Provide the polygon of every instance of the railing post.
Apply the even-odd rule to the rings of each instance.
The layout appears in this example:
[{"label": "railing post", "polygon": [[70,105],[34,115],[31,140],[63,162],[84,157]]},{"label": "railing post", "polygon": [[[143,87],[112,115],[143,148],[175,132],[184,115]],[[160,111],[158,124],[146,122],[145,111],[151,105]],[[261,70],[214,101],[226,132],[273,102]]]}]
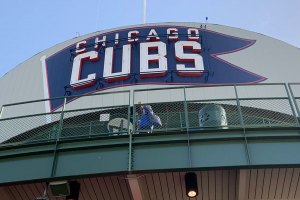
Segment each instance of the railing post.
[{"label": "railing post", "polygon": [[236,97],[238,112],[239,112],[240,122],[243,129],[244,135],[244,139],[245,149],[247,161],[248,165],[251,165],[250,153],[249,150],[247,137],[246,133],[245,126],[243,118],[240,104],[240,100],[239,99],[236,85],[234,85],[234,88]]},{"label": "railing post", "polygon": [[185,116],[186,124],[187,138],[187,142],[188,148],[187,146],[188,153],[187,151],[188,155],[188,167],[192,168],[192,155],[190,143],[189,125],[188,108],[188,106],[186,94],[186,89],[184,86],[183,90],[184,88],[184,108]]},{"label": "railing post", "polygon": [[234,85],[234,87],[236,98],[237,107],[239,115],[240,125],[241,123],[242,128],[245,128],[245,126],[243,118],[240,104],[240,100],[239,99],[236,85]]},{"label": "railing post", "polygon": [[128,114],[127,118],[127,122],[128,120],[127,125],[128,135],[132,134],[131,133],[130,126],[130,119],[131,111],[130,113],[131,109],[131,105],[130,107],[131,103],[130,92],[129,90],[128,97],[128,109],[127,116]]},{"label": "railing post", "polygon": [[89,129],[89,139],[91,137],[92,131],[92,122],[88,123],[90,124]]},{"label": "railing post", "polygon": [[[132,147],[132,136],[135,132],[136,126],[136,111],[134,99],[135,93],[134,89],[132,93],[133,97],[132,96],[133,105],[132,103],[133,109],[133,114],[132,112],[133,119],[132,126],[133,124],[132,128],[132,132],[131,133],[128,126],[129,136],[129,145],[128,149],[129,147],[128,156],[128,171],[131,172],[132,170],[132,152],[133,154]],[[130,106],[130,94],[129,92],[129,108]],[[128,124],[130,124],[130,120],[129,118]],[[129,116],[130,114],[130,108],[129,110]]]},{"label": "railing post", "polygon": [[62,107],[60,119],[58,133],[56,134],[58,134],[56,139],[59,140],[60,138],[61,133],[63,128],[64,112],[66,104],[67,97],[65,95],[64,100],[63,107]]},{"label": "railing post", "polygon": [[64,99],[64,103],[62,109],[60,118],[59,127],[56,139],[56,141],[53,154],[53,159],[51,171],[51,178],[55,176],[56,172],[57,162],[57,153],[58,153],[57,151],[59,143],[60,137],[62,131],[63,125],[64,112],[66,104],[66,100],[67,98],[65,95]]},{"label": "railing post", "polygon": [[[296,125],[299,126],[299,122],[297,118],[300,117],[300,113],[298,105],[296,100],[292,89],[290,84],[287,85],[286,83],[284,84],[286,91],[286,92],[288,96],[289,101],[294,117],[295,117]],[[296,114],[295,109],[294,111],[293,102],[296,109],[297,113],[297,114]],[[298,117],[297,117],[297,115],[298,114]]]},{"label": "railing post", "polygon": [[182,131],[183,130],[182,121],[182,114],[183,113],[179,112],[180,122],[180,130]]},{"label": "railing post", "polygon": [[1,106],[0,115],[0,119],[2,119],[2,115],[4,111],[4,105]]},{"label": "railing post", "polygon": [[186,89],[184,86],[183,90],[184,88],[184,110],[185,114],[186,126],[187,131],[189,131],[189,125],[188,110],[188,105],[186,95]]}]

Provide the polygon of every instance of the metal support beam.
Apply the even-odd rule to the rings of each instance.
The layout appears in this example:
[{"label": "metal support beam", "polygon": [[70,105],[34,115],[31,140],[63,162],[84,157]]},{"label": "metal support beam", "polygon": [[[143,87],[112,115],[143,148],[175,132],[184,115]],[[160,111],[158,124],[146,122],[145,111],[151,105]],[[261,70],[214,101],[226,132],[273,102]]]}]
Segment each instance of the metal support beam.
[{"label": "metal support beam", "polygon": [[[287,87],[287,84],[285,84],[286,91],[289,99],[289,102],[291,106],[293,114],[295,117],[296,122],[297,126],[299,126],[299,122],[297,116],[300,117],[300,113],[298,105],[291,86],[289,83]],[[292,102],[293,102],[297,112],[297,115],[295,112]],[[289,91],[288,89],[289,87]]]},{"label": "metal support beam", "polygon": [[239,170],[238,189],[238,200],[247,200],[248,198],[247,193],[248,195],[248,190],[249,174],[249,170],[247,169],[241,169]]},{"label": "metal support beam", "polygon": [[188,105],[186,95],[186,88],[182,88],[184,89],[184,111],[185,115],[186,127],[187,138],[188,152],[187,151],[188,155],[188,163],[189,161],[188,165],[191,169],[192,165],[192,159],[191,150],[190,141],[189,126],[189,122],[188,109]]},{"label": "metal support beam", "polygon": [[65,95],[64,99],[64,103],[62,108],[60,120],[58,132],[57,133],[56,142],[53,154],[53,160],[51,173],[51,177],[54,177],[55,175],[57,164],[57,153],[60,137],[63,127],[64,112],[67,100],[67,98]]},{"label": "metal support beam", "polygon": [[235,84],[234,87],[236,98],[238,113],[239,113],[240,123],[243,129],[244,136],[245,150],[247,157],[248,164],[251,165],[251,162],[249,150],[247,137],[244,121],[242,113],[241,108],[240,102],[238,94],[237,87]]},{"label": "metal support beam", "polygon": [[4,106],[2,106],[0,112],[0,118],[1,120],[2,116],[4,110]]},{"label": "metal support beam", "polygon": [[242,128],[245,128],[243,117],[240,104],[240,100],[239,99],[236,85],[234,85],[234,87],[236,98],[237,107],[239,115],[240,125],[241,123]]},{"label": "metal support beam", "polygon": [[[53,170],[53,178],[76,176],[85,176],[91,174],[120,173],[125,173],[128,169],[128,136],[122,135],[118,136],[102,137],[92,140],[86,137],[86,140],[79,139],[69,140],[60,140],[57,146],[56,163],[53,163],[53,149],[55,149],[55,143],[47,144],[43,143],[39,144],[33,144],[17,148],[13,146],[4,148],[0,152],[0,184],[12,182],[16,182],[32,180],[42,180],[49,179],[49,173]],[[190,169],[187,158],[187,144],[186,135],[182,133],[174,134],[139,134],[133,135],[134,139],[132,145],[134,148],[134,166],[129,173],[130,175],[136,171],[168,170],[179,169],[186,171]],[[245,149],[244,138],[242,129],[236,130],[232,129],[223,131],[206,132],[202,131],[190,133],[190,140],[193,145],[193,152],[198,153],[192,157],[192,167],[198,169],[202,168],[205,169],[213,167],[237,167],[248,168],[247,156],[244,150]],[[299,136],[298,129],[290,130],[258,129],[260,130],[248,130],[248,134],[247,139],[251,150],[252,160],[251,167],[268,166],[280,165],[289,167],[294,166],[299,166],[300,161]]]},{"label": "metal support beam", "polygon": [[127,179],[129,184],[131,193],[133,198],[133,200],[143,200],[142,195],[142,194],[138,178],[140,178],[136,175],[133,175],[129,174],[128,176],[127,174]]},{"label": "metal support beam", "polygon": [[[129,134],[129,139],[128,160],[128,171],[131,172],[132,168],[132,153],[133,155],[132,148],[132,142],[133,138],[132,134],[135,134],[136,128],[136,113],[135,100],[134,102],[135,98],[134,99],[135,95],[135,91],[133,91],[132,99],[133,103],[132,102],[133,110],[132,116],[133,118],[133,125],[132,130]],[[130,106],[130,102],[129,100],[129,104]]]}]

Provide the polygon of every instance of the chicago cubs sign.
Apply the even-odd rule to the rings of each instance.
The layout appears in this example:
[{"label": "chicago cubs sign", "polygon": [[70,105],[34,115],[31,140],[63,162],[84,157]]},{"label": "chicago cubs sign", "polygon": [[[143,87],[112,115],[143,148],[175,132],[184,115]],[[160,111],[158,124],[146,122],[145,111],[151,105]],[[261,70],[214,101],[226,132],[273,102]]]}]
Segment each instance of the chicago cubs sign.
[{"label": "chicago cubs sign", "polygon": [[[94,36],[81,41],[72,45],[53,55],[46,59],[46,65],[49,94],[50,98],[65,95],[67,91],[73,95],[79,95],[126,85],[145,84],[187,84],[212,85],[240,83],[255,83],[265,80],[265,78],[252,72],[243,69],[242,66],[236,66],[221,59],[218,55],[235,52],[251,46],[256,41],[226,35],[200,28],[195,28],[176,26],[156,26],[154,27],[139,27],[131,29],[123,29]],[[57,109],[62,103],[57,101],[50,102],[52,111]]]}]

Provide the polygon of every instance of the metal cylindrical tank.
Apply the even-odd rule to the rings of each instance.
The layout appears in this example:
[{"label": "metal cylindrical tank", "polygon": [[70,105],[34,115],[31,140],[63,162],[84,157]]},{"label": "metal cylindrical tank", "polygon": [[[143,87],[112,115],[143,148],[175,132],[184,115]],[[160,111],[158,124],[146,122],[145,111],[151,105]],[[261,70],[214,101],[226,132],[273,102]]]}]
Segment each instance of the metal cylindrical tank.
[{"label": "metal cylindrical tank", "polygon": [[199,123],[200,127],[226,127],[228,123],[227,122],[226,112],[224,108],[220,105],[214,104],[209,104],[205,106],[199,111]]}]

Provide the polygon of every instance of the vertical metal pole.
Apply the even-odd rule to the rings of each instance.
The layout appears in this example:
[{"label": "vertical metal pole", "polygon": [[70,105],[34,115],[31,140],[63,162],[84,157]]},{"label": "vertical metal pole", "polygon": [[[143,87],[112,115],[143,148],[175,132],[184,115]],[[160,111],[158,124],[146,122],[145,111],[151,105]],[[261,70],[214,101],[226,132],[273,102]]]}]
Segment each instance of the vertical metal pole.
[{"label": "vertical metal pole", "polygon": [[185,117],[186,123],[187,133],[189,130],[189,125],[188,110],[188,106],[186,98],[186,89],[184,86],[184,107]]},{"label": "vertical metal pole", "polygon": [[236,97],[237,107],[239,115],[240,125],[241,123],[242,128],[245,128],[244,122],[241,109],[240,103],[237,90],[236,85],[234,85],[234,88]]},{"label": "vertical metal pole", "polygon": [[182,131],[183,130],[182,121],[182,114],[183,113],[179,112],[180,122],[180,130]]},{"label": "vertical metal pole", "polygon": [[[299,108],[295,97],[293,91],[290,84],[287,85],[286,83],[284,85],[286,90],[286,92],[288,96],[289,102],[294,116],[295,118],[295,121],[296,121],[296,126],[299,126],[299,120],[298,120],[298,117],[300,117],[300,111],[299,111]],[[297,115],[294,109],[294,106],[295,106],[296,110],[297,111]],[[294,103],[294,106],[293,106],[293,103]],[[298,116],[297,116],[298,113]]]},{"label": "vertical metal pole", "polygon": [[60,135],[62,131],[63,126],[64,112],[66,104],[66,99],[67,99],[65,95],[64,100],[64,101],[61,113],[60,119],[58,132],[57,139],[58,141],[60,139]]},{"label": "vertical metal pole", "polygon": [[236,97],[238,112],[239,112],[240,122],[243,129],[244,136],[245,148],[247,159],[248,166],[249,165],[251,165],[250,153],[249,152],[248,144],[246,132],[243,118],[240,104],[240,100],[239,99],[236,85],[234,85],[234,88]]},{"label": "vertical metal pole", "polygon": [[183,90],[184,88],[184,109],[185,115],[186,125],[187,137],[188,153],[188,164],[191,169],[192,166],[192,161],[190,141],[189,126],[188,110],[188,107],[186,95],[186,89],[184,86]]},{"label": "vertical metal pole", "polygon": [[130,94],[130,90],[128,93],[128,110],[127,115],[128,113],[127,119],[128,121],[127,126],[128,134],[129,136],[131,132],[130,127],[130,120],[131,112],[130,114],[131,108],[130,104],[131,105],[130,99],[131,101]]},{"label": "vertical metal pole", "polygon": [[4,105],[2,105],[0,113],[0,120],[2,117],[2,115],[4,111]]},{"label": "vertical metal pole", "polygon": [[54,151],[53,160],[52,164],[51,177],[54,177],[56,172],[57,162],[57,151],[61,133],[62,131],[63,126],[64,110],[65,110],[66,102],[67,97],[65,95],[64,99],[64,103],[62,108],[60,120],[59,125],[59,129],[57,134],[55,146]]},{"label": "vertical metal pole", "polygon": [[90,122],[89,133],[89,137],[91,137],[92,127],[92,122]]},{"label": "vertical metal pole", "polygon": [[[135,117],[136,118],[135,114],[136,115],[135,103],[134,100],[135,92],[134,89],[132,93],[133,97],[132,96],[133,102],[132,104],[133,108],[133,114],[132,112],[133,118],[133,123],[132,132],[129,132],[129,145],[128,166],[128,171],[131,172],[132,170],[132,134],[136,133],[135,132],[136,121]],[[129,100],[129,102],[129,107],[131,104]]]}]

